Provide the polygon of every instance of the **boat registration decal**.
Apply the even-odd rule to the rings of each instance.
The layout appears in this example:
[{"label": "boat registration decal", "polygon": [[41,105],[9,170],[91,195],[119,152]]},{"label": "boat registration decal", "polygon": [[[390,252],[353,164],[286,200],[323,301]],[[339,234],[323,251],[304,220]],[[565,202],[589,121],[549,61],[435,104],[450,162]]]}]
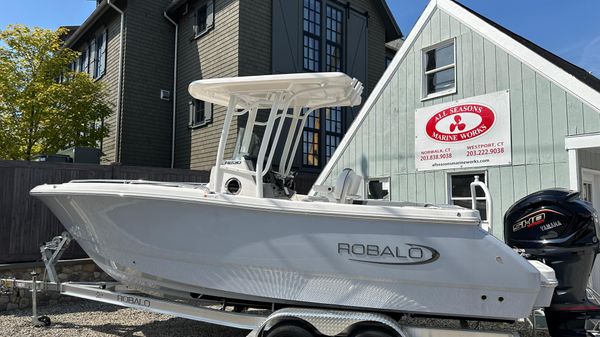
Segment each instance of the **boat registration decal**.
[{"label": "boat registration decal", "polygon": [[403,246],[383,246],[375,244],[349,243],[338,243],[337,248],[338,255],[346,257],[351,261],[387,265],[415,265],[431,263],[439,259],[440,255],[438,251],[431,247],[415,244],[408,243]]}]

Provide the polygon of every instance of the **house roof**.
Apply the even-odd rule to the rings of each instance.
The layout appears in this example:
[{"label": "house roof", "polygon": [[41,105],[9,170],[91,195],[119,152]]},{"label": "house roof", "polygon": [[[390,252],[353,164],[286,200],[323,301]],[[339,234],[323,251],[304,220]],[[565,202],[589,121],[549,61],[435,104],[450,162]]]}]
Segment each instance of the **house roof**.
[{"label": "house roof", "polygon": [[58,28],[62,28],[67,29],[67,31],[65,35],[61,36],[61,38],[63,41],[63,42],[68,40],[77,30],[80,27],[78,26],[61,26]]},{"label": "house roof", "polygon": [[499,24],[467,7],[455,0],[450,0],[452,1],[466,10],[502,32],[525,46],[575,77],[589,86],[600,92],[600,79],[596,77],[589,72],[582,68],[573,64],[536,44],[529,40],[513,32]]},{"label": "house roof", "polygon": [[[387,4],[386,0],[375,0],[375,5],[378,10],[382,15],[385,21],[386,38],[386,42],[392,41],[404,37],[390,9]],[[171,16],[182,6],[190,0],[173,0],[169,6],[165,10],[167,14]]]},{"label": "house roof", "polygon": [[[110,9],[110,7],[107,2],[107,0],[102,0],[97,6],[90,16],[73,32],[69,34],[69,35],[65,42],[65,46],[70,47],[74,45],[87,31],[91,27],[102,17],[102,15]],[[118,0],[115,2],[119,2]]]},{"label": "house roof", "polygon": [[400,28],[391,11],[387,4],[386,0],[375,1],[375,4],[380,10],[383,14],[384,19],[387,21],[385,26],[386,32],[386,42],[392,41],[397,39],[404,38]]},{"label": "house roof", "polygon": [[400,38],[392,41],[390,41],[385,44],[386,48],[397,52],[401,47],[404,42],[404,39]]},{"label": "house roof", "polygon": [[323,184],[365,119],[368,113],[373,107],[390,81],[429,19],[436,9],[440,9],[459,20],[471,29],[501,48],[524,64],[528,66],[600,113],[600,80],[582,69],[503,27],[453,0],[431,0],[427,6],[391,63],[388,67],[362,108],[331,158],[315,182],[316,185]]}]

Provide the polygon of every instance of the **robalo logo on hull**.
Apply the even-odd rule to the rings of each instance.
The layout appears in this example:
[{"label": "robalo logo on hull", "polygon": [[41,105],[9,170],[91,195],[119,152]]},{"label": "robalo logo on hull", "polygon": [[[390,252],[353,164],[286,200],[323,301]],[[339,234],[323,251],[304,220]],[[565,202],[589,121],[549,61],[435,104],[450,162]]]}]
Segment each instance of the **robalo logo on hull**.
[{"label": "robalo logo on hull", "polygon": [[494,125],[496,121],[496,114],[489,106],[473,103],[471,104],[462,104],[449,107],[434,114],[428,121],[426,125],[426,134],[433,140],[446,143],[467,141],[478,137],[488,132]]},{"label": "robalo logo on hull", "polygon": [[415,265],[431,263],[435,261],[439,258],[440,254],[433,248],[421,245],[409,243],[395,246],[391,245],[366,244],[362,243],[338,243],[337,248],[338,255],[346,257],[351,261],[387,265]]}]

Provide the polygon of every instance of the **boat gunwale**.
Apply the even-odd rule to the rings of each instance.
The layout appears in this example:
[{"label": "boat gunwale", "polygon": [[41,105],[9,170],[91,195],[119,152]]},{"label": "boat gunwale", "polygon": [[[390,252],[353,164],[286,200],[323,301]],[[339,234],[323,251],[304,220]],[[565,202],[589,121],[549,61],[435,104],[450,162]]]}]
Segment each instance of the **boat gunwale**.
[{"label": "boat gunwale", "polygon": [[[412,221],[422,223],[450,224],[454,225],[479,226],[481,222],[480,218],[474,215],[476,211],[464,208],[451,209],[417,206],[397,206],[342,204],[330,202],[312,201],[298,201],[279,199],[258,198],[220,194],[209,193],[205,190],[188,186],[141,184],[130,184],[88,183],[87,187],[93,185],[100,187],[91,191],[71,187],[80,187],[85,185],[78,183],[50,184],[37,186],[30,191],[30,195],[35,197],[42,196],[111,196],[144,199],[183,201],[191,203],[200,202],[214,204],[224,207],[243,209],[254,209],[265,212],[286,213],[299,213],[320,216],[398,221]],[[171,194],[157,193],[156,190],[172,191],[202,192],[199,194],[175,195]],[[155,190],[151,192],[138,190],[134,191],[121,189],[130,189],[132,186]],[[397,214],[401,210],[405,214]],[[434,215],[430,213],[439,213]],[[117,185],[120,189],[116,189]]]}]

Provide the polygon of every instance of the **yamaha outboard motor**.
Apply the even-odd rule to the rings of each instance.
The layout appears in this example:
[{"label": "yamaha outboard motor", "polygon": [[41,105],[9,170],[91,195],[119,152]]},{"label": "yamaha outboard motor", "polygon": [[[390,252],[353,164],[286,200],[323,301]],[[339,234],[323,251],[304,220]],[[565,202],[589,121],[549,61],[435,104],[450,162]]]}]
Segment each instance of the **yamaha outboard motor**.
[{"label": "yamaha outboard motor", "polygon": [[544,309],[550,335],[554,337],[586,336],[585,328],[587,319],[600,316],[600,305],[589,301],[586,290],[589,278],[599,246],[600,232],[597,213],[591,204],[579,198],[579,193],[562,189],[548,189],[531,194],[515,203],[507,212],[504,219],[506,243],[511,247],[521,250],[527,258],[541,261],[554,269],[558,283],[553,295],[551,307]]}]

